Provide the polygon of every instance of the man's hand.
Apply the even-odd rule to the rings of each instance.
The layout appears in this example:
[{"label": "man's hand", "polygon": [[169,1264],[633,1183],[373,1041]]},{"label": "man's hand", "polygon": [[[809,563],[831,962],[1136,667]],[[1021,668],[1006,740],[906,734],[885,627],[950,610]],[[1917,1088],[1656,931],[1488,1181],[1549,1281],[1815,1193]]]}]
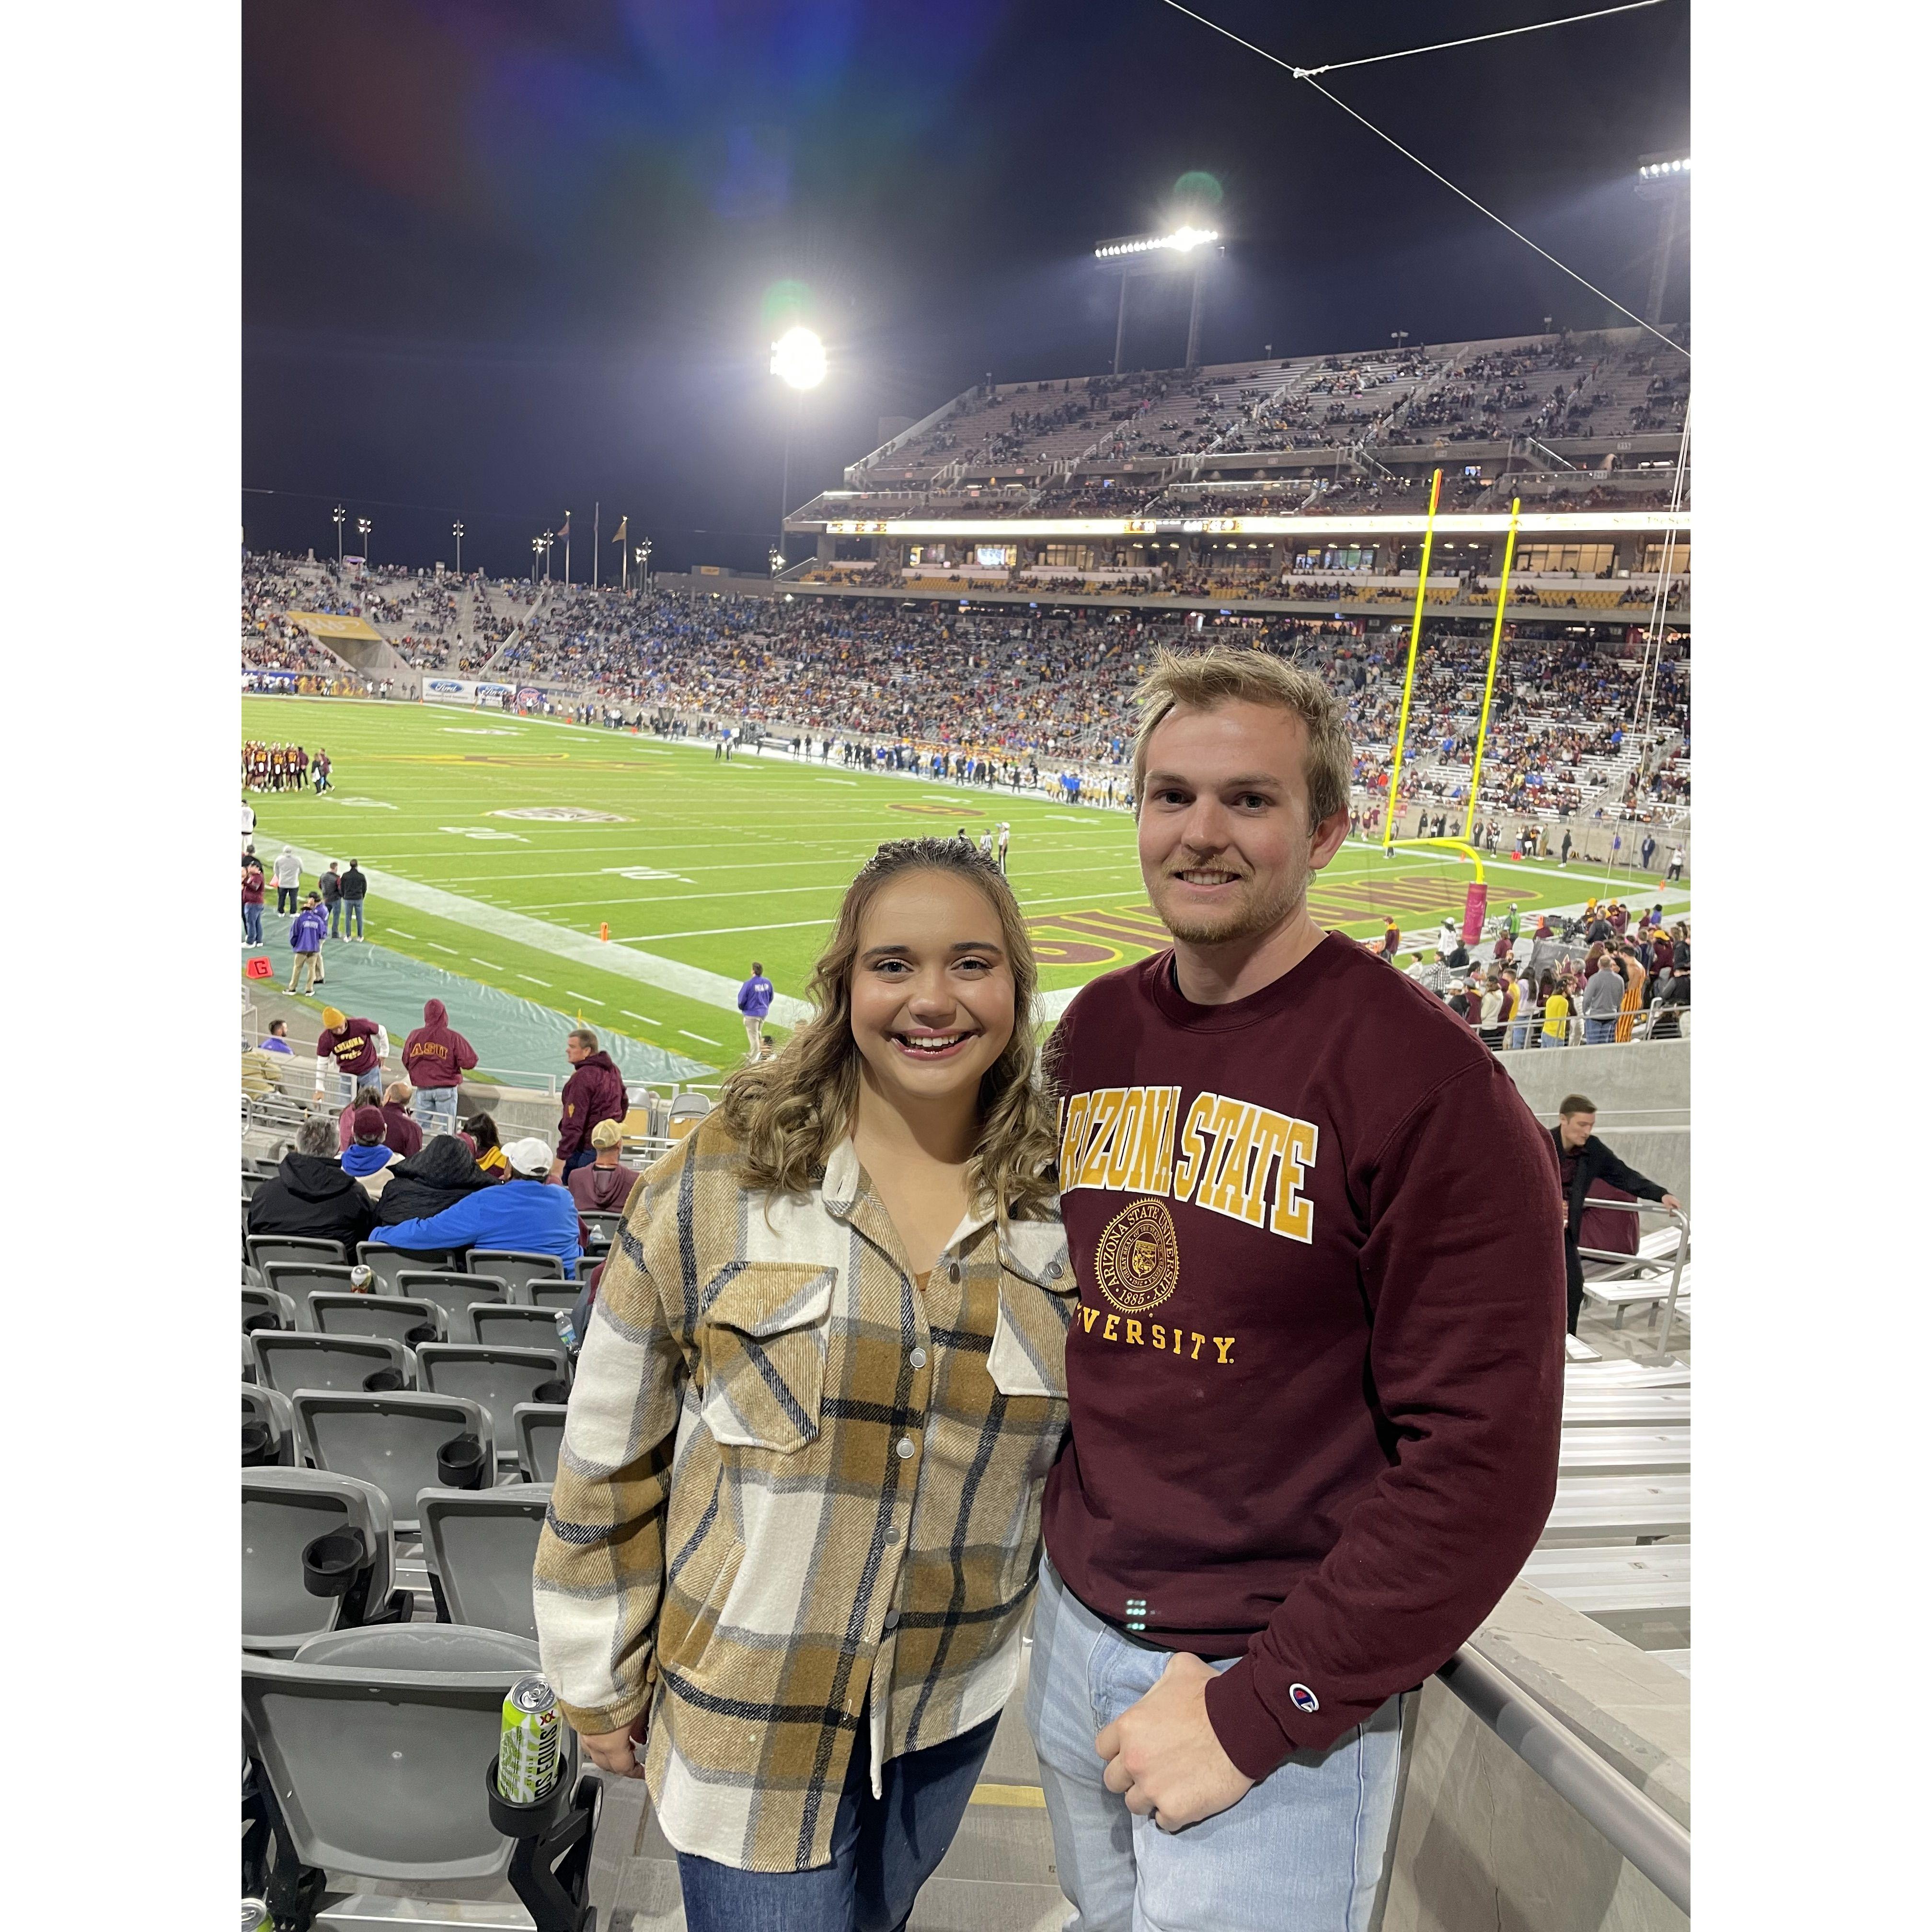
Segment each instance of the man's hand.
[{"label": "man's hand", "polygon": [[1209,1664],[1189,1653],[1174,1653],[1160,1678],[1145,1695],[1097,1735],[1095,1749],[1108,1762],[1103,1780],[1108,1789],[1124,1796],[1129,1809],[1137,1816],[1150,1816],[1163,1831],[1175,1832],[1227,1809],[1245,1796],[1255,1783],[1236,1768],[1220,1744],[1205,1710],[1204,1686],[1217,1675]]},{"label": "man's hand", "polygon": [[627,1726],[601,1734],[580,1733],[581,1744],[595,1765],[601,1770],[614,1776],[640,1778],[644,1776],[644,1767],[636,1755],[630,1728]]},{"label": "man's hand", "polygon": [[1660,1196],[1660,1204],[1672,1211],[1681,1211],[1681,1204],[1678,1198],[1672,1195],[1666,1193]]},{"label": "man's hand", "polygon": [[564,1165],[561,1160],[554,1160],[547,1178],[548,1184],[561,1184],[564,1178]]}]

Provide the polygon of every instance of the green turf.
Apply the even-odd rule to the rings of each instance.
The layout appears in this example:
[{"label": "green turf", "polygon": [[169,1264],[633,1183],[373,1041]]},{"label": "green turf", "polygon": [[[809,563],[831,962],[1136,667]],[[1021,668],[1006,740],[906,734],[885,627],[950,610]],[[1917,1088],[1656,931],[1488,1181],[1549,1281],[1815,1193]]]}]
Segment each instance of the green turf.
[{"label": "green turf", "polygon": [[[1012,823],[1010,876],[1034,930],[1046,990],[1070,988],[1163,943],[1146,905],[1127,815],[977,789],[748,756],[717,764],[710,749],[540,721],[486,716],[451,707],[248,698],[243,703],[243,736],[326,746],[334,763],[332,795],[257,794],[257,849],[268,856],[284,841],[595,940],[605,921],[613,943],[740,981],[758,957],[782,994],[800,997],[844,886],[880,839]],[[368,905],[370,938],[400,952],[715,1067],[736,1064],[743,1037],[734,1011],[557,955],[534,934],[511,939],[389,901],[376,890]],[[1323,923],[1362,936],[1379,932],[1388,913],[1412,932],[1461,908],[1470,867],[1446,856],[1382,853],[1352,844],[1325,871],[1311,902]],[[1594,868],[1508,864],[1490,866],[1492,907],[1574,905],[1611,881]],[[554,823],[493,815],[528,807],[569,807],[616,814],[617,823]],[[1624,874],[1616,888],[1633,904],[1661,896]],[[627,879],[638,868],[666,876]]]}]

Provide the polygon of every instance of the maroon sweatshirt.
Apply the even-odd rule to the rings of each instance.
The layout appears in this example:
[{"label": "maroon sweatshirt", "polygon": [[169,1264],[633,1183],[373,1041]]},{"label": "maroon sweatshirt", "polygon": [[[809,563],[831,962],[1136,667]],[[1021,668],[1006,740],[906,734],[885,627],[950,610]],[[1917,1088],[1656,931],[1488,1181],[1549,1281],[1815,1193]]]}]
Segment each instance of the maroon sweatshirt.
[{"label": "maroon sweatshirt", "polygon": [[382,1064],[376,1047],[380,1030],[376,1023],[364,1018],[350,1017],[340,1029],[324,1029],[317,1037],[316,1058],[332,1057],[339,1070],[352,1074],[378,1072]]},{"label": "maroon sweatshirt", "polygon": [[423,1026],[410,1033],[403,1048],[402,1066],[404,1076],[418,1090],[442,1090],[458,1086],[463,1072],[477,1066],[477,1055],[465,1037],[448,1026],[446,1008],[440,1000],[431,999],[424,1003]]},{"label": "maroon sweatshirt", "polygon": [[560,1137],[556,1151],[556,1160],[566,1161],[589,1142],[589,1136],[596,1124],[606,1118],[622,1121],[628,1111],[628,1101],[621,1071],[601,1048],[579,1063],[562,1090]]},{"label": "maroon sweatshirt", "polygon": [[381,1109],[386,1122],[385,1144],[404,1160],[410,1159],[421,1150],[424,1138],[420,1127],[402,1104],[386,1102]]},{"label": "maroon sweatshirt", "polygon": [[1496,1060],[1438,1000],[1345,938],[1330,934],[1291,972],[1243,1000],[1195,1006],[1175,988],[1169,952],[1092,982],[1068,1008],[1048,1058],[1061,1088],[1061,1208],[1082,1298],[1066,1340],[1071,1438],[1049,1477],[1042,1520],[1047,1551],[1070,1589],[1097,1614],[1171,1648],[1241,1659],[1207,1688],[1209,1718],[1233,1762],[1259,1780],[1294,1750],[1324,1749],[1396,1693],[1418,1685],[1465,1641],[1514,1579],[1544,1526],[1555,1492],[1565,1312],[1562,1211],[1552,1145]]}]

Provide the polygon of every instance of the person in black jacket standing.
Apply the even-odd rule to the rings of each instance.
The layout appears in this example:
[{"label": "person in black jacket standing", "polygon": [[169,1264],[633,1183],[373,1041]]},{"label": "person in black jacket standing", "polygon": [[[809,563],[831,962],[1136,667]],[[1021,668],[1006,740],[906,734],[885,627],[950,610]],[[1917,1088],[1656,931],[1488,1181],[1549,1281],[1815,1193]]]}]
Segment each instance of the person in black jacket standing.
[{"label": "person in black jacket standing", "polygon": [[[367,878],[360,872],[358,862],[352,858],[340,878],[340,886],[344,938],[364,939],[363,905],[367,891]],[[350,930],[352,922],[354,928],[352,935]]]},{"label": "person in black jacket standing", "polygon": [[1582,1300],[1583,1281],[1578,1234],[1590,1185],[1598,1180],[1640,1198],[1654,1201],[1672,1210],[1680,1208],[1678,1200],[1657,1183],[1630,1168],[1593,1134],[1597,1112],[1594,1101],[1573,1093],[1561,1102],[1558,1124],[1552,1131],[1560,1168],[1565,1208],[1564,1246],[1567,1276],[1568,1333],[1576,1334]]}]

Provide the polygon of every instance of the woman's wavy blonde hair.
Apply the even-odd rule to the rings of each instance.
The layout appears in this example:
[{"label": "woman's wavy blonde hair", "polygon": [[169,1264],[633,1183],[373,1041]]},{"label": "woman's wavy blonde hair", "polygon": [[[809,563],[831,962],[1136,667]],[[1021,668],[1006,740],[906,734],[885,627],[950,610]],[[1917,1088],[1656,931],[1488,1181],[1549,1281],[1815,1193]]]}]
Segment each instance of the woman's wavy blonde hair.
[{"label": "woman's wavy blonde hair", "polygon": [[831,940],[818,961],[807,992],[817,1010],[772,1060],[746,1065],[730,1076],[720,1098],[723,1123],[741,1147],[742,1171],[747,1185],[776,1192],[806,1192],[855,1123],[861,1059],[850,1027],[850,990],[862,919],[884,886],[918,870],[943,872],[968,880],[998,914],[1015,989],[1014,1032],[1004,1053],[982,1077],[979,1095],[980,1132],[967,1172],[970,1190],[990,1196],[1000,1222],[1034,1217],[1051,1206],[1057,1191],[1051,1168],[1058,1151],[1054,1111],[1034,1077],[1036,1052],[1033,1011],[1038,972],[1025,926],[1010,886],[992,860],[962,840],[926,837],[883,843],[846,890]]}]

